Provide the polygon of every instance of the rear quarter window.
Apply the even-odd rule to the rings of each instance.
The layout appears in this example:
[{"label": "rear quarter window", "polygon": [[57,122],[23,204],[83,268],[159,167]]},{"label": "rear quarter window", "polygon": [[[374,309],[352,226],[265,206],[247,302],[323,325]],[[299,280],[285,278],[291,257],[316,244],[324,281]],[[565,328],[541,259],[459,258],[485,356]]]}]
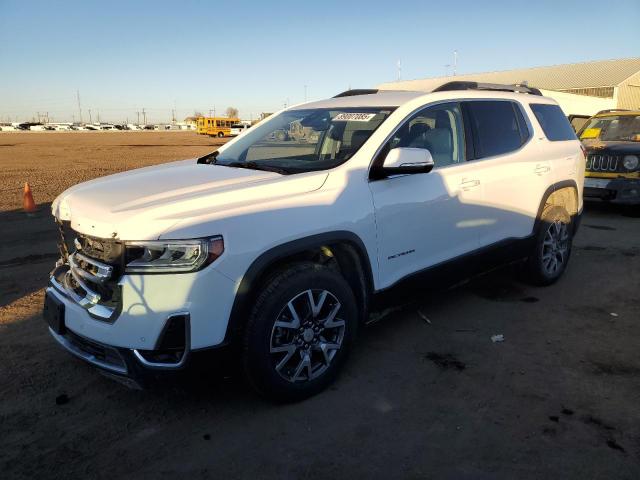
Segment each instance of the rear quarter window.
[{"label": "rear quarter window", "polygon": [[571,125],[561,109],[558,105],[542,104],[529,104],[532,110],[542,128],[547,139],[551,141],[556,141],[577,140],[576,135]]}]

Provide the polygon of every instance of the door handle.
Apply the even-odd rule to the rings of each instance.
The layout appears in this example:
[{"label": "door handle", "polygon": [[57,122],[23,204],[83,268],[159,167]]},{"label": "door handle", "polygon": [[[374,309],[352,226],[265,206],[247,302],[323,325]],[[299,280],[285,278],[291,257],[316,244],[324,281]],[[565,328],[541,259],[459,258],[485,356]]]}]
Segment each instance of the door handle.
[{"label": "door handle", "polygon": [[550,171],[550,167],[545,165],[538,164],[535,169],[534,172],[538,175],[542,175],[547,173]]},{"label": "door handle", "polygon": [[476,179],[472,179],[468,180],[463,178],[460,185],[463,190],[467,191],[480,185],[480,181]]}]

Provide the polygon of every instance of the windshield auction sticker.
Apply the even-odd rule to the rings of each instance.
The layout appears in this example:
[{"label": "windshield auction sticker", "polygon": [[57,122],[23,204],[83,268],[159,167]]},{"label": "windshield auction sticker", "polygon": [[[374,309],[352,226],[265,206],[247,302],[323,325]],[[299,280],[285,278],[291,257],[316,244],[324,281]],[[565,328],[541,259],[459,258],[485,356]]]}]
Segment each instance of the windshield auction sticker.
[{"label": "windshield auction sticker", "polygon": [[371,120],[372,118],[376,116],[376,113],[340,113],[333,118],[332,121],[350,121],[367,122]]}]

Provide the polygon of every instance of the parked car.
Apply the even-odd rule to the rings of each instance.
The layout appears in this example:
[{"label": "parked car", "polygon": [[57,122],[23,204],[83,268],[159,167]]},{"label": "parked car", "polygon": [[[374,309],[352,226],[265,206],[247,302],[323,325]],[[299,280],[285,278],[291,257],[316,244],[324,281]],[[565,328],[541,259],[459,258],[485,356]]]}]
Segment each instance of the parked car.
[{"label": "parked car", "polygon": [[640,110],[631,111],[623,110],[605,110],[592,117],[579,132],[579,137],[587,149],[586,172],[584,195],[586,199],[598,199],[608,202],[626,205],[640,205]]},{"label": "parked car", "polygon": [[251,125],[244,123],[236,123],[230,126],[230,136],[237,136],[249,129]]},{"label": "parked car", "polygon": [[[259,393],[280,400],[299,400],[322,390],[334,380],[345,361],[374,296],[409,279],[432,279],[423,285],[436,285],[444,268],[469,274],[522,258],[525,277],[536,284],[549,285],[558,280],[567,267],[582,208],[584,154],[579,141],[556,102],[527,87],[452,82],[431,93],[360,90],[345,92],[333,98],[290,108],[272,116],[211,153],[200,158],[129,171],[79,184],[62,193],[53,203],[52,212],[60,226],[62,256],[51,275],[43,311],[52,337],[71,353],[116,377],[141,382],[145,374],[181,370],[207,351],[227,349]],[[293,123],[315,134],[273,142],[274,132],[290,131]]]}]

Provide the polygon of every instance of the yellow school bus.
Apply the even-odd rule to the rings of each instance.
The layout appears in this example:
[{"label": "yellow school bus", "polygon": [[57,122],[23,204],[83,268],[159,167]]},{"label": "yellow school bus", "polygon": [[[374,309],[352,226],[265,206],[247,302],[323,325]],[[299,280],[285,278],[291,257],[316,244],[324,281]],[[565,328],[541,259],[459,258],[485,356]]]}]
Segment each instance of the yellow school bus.
[{"label": "yellow school bus", "polygon": [[197,117],[197,134],[221,137],[230,136],[230,129],[233,124],[240,122],[240,119],[236,118],[222,117]]}]

